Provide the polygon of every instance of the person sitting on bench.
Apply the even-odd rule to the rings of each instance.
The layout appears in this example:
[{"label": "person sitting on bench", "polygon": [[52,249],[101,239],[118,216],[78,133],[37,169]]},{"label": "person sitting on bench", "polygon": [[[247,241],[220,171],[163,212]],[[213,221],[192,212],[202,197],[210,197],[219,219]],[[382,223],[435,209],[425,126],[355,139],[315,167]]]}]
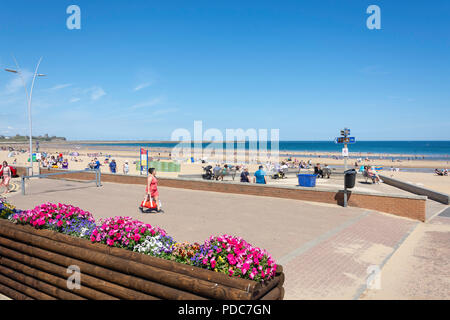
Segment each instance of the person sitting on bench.
[{"label": "person sitting on bench", "polygon": [[316,174],[319,178],[323,178],[323,170],[321,168],[320,163],[316,163],[318,164],[314,167],[314,174]]},{"label": "person sitting on bench", "polygon": [[325,164],[325,166],[322,170],[322,175],[323,177],[327,176],[328,180],[330,178],[331,174],[331,170],[327,164]]}]

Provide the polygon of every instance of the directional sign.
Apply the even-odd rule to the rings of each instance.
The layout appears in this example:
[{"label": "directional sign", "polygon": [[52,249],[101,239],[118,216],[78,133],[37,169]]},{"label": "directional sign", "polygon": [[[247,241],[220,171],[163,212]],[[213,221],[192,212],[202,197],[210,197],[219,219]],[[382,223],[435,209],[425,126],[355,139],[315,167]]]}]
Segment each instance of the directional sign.
[{"label": "directional sign", "polygon": [[356,141],[355,137],[338,137],[335,139],[335,143],[338,144],[354,144]]}]

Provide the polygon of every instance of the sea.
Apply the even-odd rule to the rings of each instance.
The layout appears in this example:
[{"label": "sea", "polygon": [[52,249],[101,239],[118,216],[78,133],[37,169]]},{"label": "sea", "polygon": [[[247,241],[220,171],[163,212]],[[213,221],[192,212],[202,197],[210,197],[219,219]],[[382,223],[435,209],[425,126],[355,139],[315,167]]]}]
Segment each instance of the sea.
[{"label": "sea", "polygon": [[[374,158],[416,159],[431,160],[450,160],[450,140],[445,140],[441,141],[357,141],[353,144],[348,145],[350,159],[351,158],[365,157]],[[312,156],[315,152],[336,153],[340,153],[343,146],[332,141],[279,141],[278,144],[279,151],[281,156],[288,156],[290,152],[311,152]],[[107,142],[89,143],[83,143],[80,145],[89,146],[119,146],[151,149],[152,148],[173,148],[178,142],[166,142],[123,142],[111,143]],[[207,143],[203,142],[202,147],[204,148],[208,146],[213,147],[221,147],[225,149],[227,143]],[[244,148],[249,149],[250,144],[247,140],[244,144],[235,142],[235,146],[236,150]],[[271,150],[271,143],[267,140],[267,150]],[[188,146],[188,144],[180,144],[180,146]],[[192,142],[191,147],[195,147]]]}]

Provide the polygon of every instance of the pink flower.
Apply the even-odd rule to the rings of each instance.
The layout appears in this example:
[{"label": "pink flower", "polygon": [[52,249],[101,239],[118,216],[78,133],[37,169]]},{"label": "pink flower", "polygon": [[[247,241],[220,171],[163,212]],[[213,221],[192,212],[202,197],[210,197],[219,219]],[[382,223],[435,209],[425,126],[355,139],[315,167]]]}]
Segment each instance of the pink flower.
[{"label": "pink flower", "polygon": [[110,239],[107,239],[107,245],[112,246],[114,245],[114,240]]},{"label": "pink flower", "polygon": [[227,257],[228,260],[231,265],[235,265],[236,263],[236,261],[233,255],[232,254],[228,254]]}]

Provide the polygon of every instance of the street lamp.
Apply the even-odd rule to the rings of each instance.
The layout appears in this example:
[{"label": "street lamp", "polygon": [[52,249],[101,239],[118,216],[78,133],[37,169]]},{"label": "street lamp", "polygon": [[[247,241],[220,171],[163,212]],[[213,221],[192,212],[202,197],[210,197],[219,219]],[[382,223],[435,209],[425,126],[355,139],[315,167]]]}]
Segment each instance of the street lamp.
[{"label": "street lamp", "polygon": [[25,90],[27,101],[28,108],[29,128],[29,144],[30,142],[29,151],[30,167],[31,175],[33,175],[33,171],[32,144],[32,122],[31,109],[32,95],[34,84],[36,77],[41,77],[46,75],[42,74],[39,74],[38,71],[39,66],[42,60],[42,56],[39,60],[34,73],[30,91],[30,93],[28,96],[28,92],[25,81],[23,77],[22,73],[15,57],[13,56],[17,69],[17,70],[6,68],[5,71],[13,73],[19,74],[20,77]]}]

